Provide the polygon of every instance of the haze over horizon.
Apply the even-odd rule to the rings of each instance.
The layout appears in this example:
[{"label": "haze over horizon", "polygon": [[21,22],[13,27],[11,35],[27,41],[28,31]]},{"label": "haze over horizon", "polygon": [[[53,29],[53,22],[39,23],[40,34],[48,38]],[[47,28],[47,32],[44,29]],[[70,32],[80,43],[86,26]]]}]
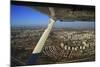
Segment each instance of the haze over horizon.
[{"label": "haze over horizon", "polygon": [[[29,7],[23,6],[11,5],[11,26],[47,26],[49,22],[49,17],[41,12],[38,11]],[[63,22],[57,21],[54,26],[54,27],[61,28],[73,28],[78,29],[78,28],[82,29],[83,28],[84,29],[85,28],[89,29],[87,28],[92,29],[93,28],[94,30],[95,26],[95,22],[93,21],[89,22],[91,21],[74,21],[70,22],[66,21],[68,22]]]}]

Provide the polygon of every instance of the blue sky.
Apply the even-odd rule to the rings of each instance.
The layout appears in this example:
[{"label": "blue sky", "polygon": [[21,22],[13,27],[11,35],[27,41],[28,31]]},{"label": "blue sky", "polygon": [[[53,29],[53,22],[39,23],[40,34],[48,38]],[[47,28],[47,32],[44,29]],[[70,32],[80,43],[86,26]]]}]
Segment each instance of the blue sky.
[{"label": "blue sky", "polygon": [[[36,27],[36,25],[40,26],[47,25],[49,21],[49,17],[46,15],[38,11],[33,8],[33,9],[29,7],[25,6],[23,6],[11,5],[11,25],[14,26],[21,26],[19,25],[27,26],[31,26],[29,25],[34,26],[35,25]],[[71,28],[69,27],[78,28],[94,28],[94,22],[87,22],[89,21],[85,22],[79,22],[81,21],[72,22],[63,22],[57,21],[57,24],[56,22],[55,27],[67,27]]]},{"label": "blue sky", "polygon": [[31,8],[30,7],[22,6],[11,5],[11,25],[15,25],[13,26],[18,25],[26,25],[24,26],[29,25],[40,25],[49,24],[47,22],[49,21],[49,17],[47,15],[43,14],[38,11]]}]

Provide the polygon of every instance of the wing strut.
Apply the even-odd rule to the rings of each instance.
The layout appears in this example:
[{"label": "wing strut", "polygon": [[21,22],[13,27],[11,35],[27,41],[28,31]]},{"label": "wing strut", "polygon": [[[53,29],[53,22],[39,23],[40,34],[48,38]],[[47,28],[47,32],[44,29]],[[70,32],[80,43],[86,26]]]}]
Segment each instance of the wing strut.
[{"label": "wing strut", "polygon": [[53,26],[56,21],[55,17],[55,13],[54,8],[50,7],[49,6],[50,15],[51,13],[51,18],[50,18],[48,26],[45,30],[37,44],[32,53],[32,56],[29,58],[28,63],[28,64],[33,65],[31,64],[36,64],[36,60],[38,57],[37,53],[38,55],[41,51],[47,39],[49,34],[52,29]]},{"label": "wing strut", "polygon": [[40,53],[46,41],[46,39],[47,39],[50,32],[55,22],[55,18],[53,17],[55,17],[55,13],[53,8],[51,7],[49,7],[49,10],[51,14],[51,19],[50,17],[49,23],[47,29],[45,29],[45,30],[37,44],[34,50],[33,49],[33,53]]}]

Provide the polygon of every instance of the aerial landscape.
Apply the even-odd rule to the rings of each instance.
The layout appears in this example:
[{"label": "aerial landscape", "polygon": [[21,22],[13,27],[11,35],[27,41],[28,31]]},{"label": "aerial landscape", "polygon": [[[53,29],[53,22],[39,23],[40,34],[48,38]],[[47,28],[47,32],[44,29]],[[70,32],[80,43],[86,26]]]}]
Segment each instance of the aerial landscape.
[{"label": "aerial landscape", "polygon": [[[73,7],[68,8],[64,7],[65,8],[59,7],[61,8],[55,7],[54,6],[55,12],[55,14],[54,21],[56,17],[56,21],[51,29],[50,33],[47,34],[49,34],[40,53],[38,53],[38,57],[36,60],[35,64],[33,61],[33,65],[35,65],[48,64],[66,63],[83,62],[91,61],[95,61],[95,12],[94,8],[89,8],[89,10],[85,9],[73,9]],[[47,7],[33,6],[29,7],[21,5],[11,5],[11,66],[23,66],[28,65],[27,63],[29,60],[30,56],[34,53],[34,49],[36,48],[37,44],[42,38],[45,31],[49,28],[51,21],[50,23],[50,18],[53,18],[50,15],[45,9],[49,8]],[[43,8],[43,12],[42,10]]]}]

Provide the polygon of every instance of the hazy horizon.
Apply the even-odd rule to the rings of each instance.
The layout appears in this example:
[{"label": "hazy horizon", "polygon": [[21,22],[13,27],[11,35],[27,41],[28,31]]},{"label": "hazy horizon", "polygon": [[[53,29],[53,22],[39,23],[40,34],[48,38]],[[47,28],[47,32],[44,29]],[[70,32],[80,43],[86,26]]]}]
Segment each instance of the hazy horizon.
[{"label": "hazy horizon", "polygon": [[[29,7],[25,6],[23,6],[11,5],[11,26],[38,26],[47,27],[47,26],[49,22],[49,16],[44,14],[43,13]],[[76,28],[74,29],[82,28],[80,29],[84,28],[82,29],[86,28],[89,29],[87,28],[92,29],[93,28],[94,30],[95,26],[95,22],[93,21],[75,21],[67,22],[69,21],[65,22],[57,21],[54,26],[54,27],[61,28]]]}]

